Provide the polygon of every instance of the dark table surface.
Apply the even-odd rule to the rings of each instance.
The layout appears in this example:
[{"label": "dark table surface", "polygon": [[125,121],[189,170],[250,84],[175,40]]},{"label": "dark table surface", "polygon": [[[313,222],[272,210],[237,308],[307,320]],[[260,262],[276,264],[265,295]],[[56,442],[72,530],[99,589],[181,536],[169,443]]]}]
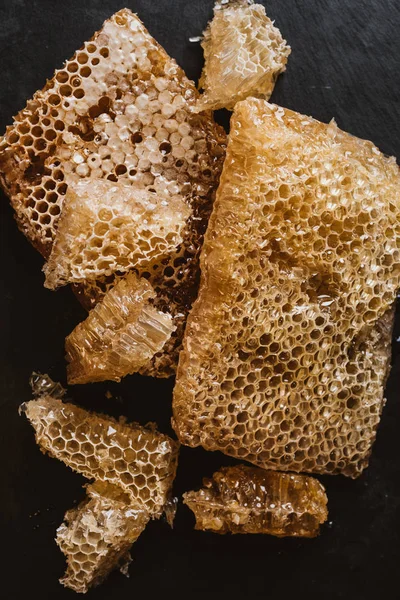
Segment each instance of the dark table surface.
[{"label": "dark table surface", "polygon": [[[399,384],[400,378],[400,317],[398,313],[392,372],[387,387],[387,401],[369,469],[356,481],[340,477],[321,477],[329,497],[329,522],[316,540],[277,539],[266,536],[223,536],[193,531],[194,518],[188,509],[180,504],[173,531],[163,522],[153,522],[134,546],[129,580],[117,572],[88,596],[101,600],[120,597],[162,598],[166,595],[192,599],[301,598],[369,600],[378,597],[388,599],[399,598],[398,581],[400,538]],[[18,231],[6,199],[1,197],[1,290],[0,323],[1,358],[0,423],[1,501],[0,507],[2,560],[1,597],[10,600],[37,597],[42,600],[71,598],[75,595],[58,584],[65,562],[53,539],[65,511],[83,498],[83,479],[56,460],[43,456],[34,442],[33,431],[17,410],[20,403],[30,399],[28,379],[32,369],[46,372],[65,383],[64,338],[86,314],[66,287],[54,294],[43,287],[42,260]],[[267,0],[267,9],[292,47],[286,74],[280,77],[273,96],[275,102],[325,121],[335,117],[340,127],[360,137],[371,139],[387,154],[400,156],[400,36],[400,0]],[[118,0],[0,0],[0,133],[35,90],[114,12],[123,7]],[[203,63],[200,45],[189,43],[188,37],[200,35],[212,12],[213,0],[131,0],[125,5],[138,13],[148,29],[194,80],[198,78]],[[157,421],[162,431],[170,432],[172,382],[131,375],[120,384],[79,385],[70,392],[76,402],[117,416],[122,414],[139,422]],[[179,497],[183,491],[199,487],[202,477],[233,461],[221,454],[183,448],[174,491]],[[116,397],[106,399],[107,389]]]}]

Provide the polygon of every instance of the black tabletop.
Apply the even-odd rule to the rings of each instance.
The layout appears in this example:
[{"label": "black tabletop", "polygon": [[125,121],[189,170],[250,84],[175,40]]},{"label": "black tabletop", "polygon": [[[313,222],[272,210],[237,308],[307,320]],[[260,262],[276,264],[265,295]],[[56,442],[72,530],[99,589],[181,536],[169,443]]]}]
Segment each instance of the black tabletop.
[{"label": "black tabletop", "polygon": [[[399,447],[400,407],[398,390],[400,378],[400,317],[398,313],[392,372],[387,387],[387,402],[368,470],[356,481],[340,477],[321,477],[329,497],[329,523],[322,528],[321,536],[313,540],[277,539],[267,536],[225,536],[193,531],[194,519],[189,510],[180,504],[173,531],[164,521],[152,522],[134,546],[129,579],[116,572],[100,587],[88,593],[98,600],[125,597],[212,599],[271,598],[350,599],[399,598],[398,575],[400,552],[400,474]],[[10,600],[37,597],[42,600],[72,598],[74,594],[57,583],[64,570],[64,560],[54,541],[55,530],[62,521],[65,512],[84,497],[83,478],[66,468],[63,464],[40,453],[27,420],[18,416],[18,404],[30,399],[28,379],[32,370],[40,370],[65,383],[64,338],[86,314],[67,287],[55,293],[43,288],[42,259],[17,230],[11,209],[3,195],[1,199],[1,274],[0,337],[1,353],[0,428],[1,489],[0,507],[2,559],[1,596]],[[328,122],[334,116],[341,128],[360,137],[373,140],[383,152],[400,157],[400,36],[400,0],[269,0],[263,3],[292,47],[286,74],[279,78],[272,101]],[[0,133],[32,94],[114,12],[123,7],[118,0],[0,0]],[[202,65],[201,46],[189,42],[189,37],[200,35],[212,13],[213,0],[130,0],[125,5],[138,13],[148,29],[194,80],[198,78]],[[131,375],[120,384],[77,386],[69,392],[80,405],[144,423],[155,420],[163,432],[170,432],[172,382]],[[200,487],[201,479],[221,466],[235,462],[222,454],[183,448],[174,493],[179,496],[186,490]],[[227,125],[227,114],[217,115]]]}]

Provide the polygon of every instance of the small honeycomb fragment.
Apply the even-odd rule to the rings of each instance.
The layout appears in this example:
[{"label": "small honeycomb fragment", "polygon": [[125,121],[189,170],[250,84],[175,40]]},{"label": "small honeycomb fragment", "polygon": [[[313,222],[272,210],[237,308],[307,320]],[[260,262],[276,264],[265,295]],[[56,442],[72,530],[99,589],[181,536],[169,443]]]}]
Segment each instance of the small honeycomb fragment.
[{"label": "small honeycomb fragment", "polygon": [[291,49],[283,38],[279,30],[267,16],[264,7],[259,4],[254,4],[252,0],[217,1],[214,10],[214,17],[206,29],[202,43],[204,52],[205,64],[198,87],[204,89],[204,94],[200,96],[196,106],[197,111],[225,108],[232,109],[237,102],[251,96],[268,100],[272,94],[277,77],[286,69],[286,65]]},{"label": "small honeycomb fragment", "polygon": [[[171,312],[177,328],[162,352],[158,353],[148,365],[146,373],[155,376],[170,376],[175,372],[187,314],[198,292],[198,256],[212,206],[225,154],[226,134],[213,120],[211,113],[196,114],[193,109],[199,95],[194,84],[151,36],[137,16],[127,9],[123,9],[106,21],[100,31],[77,52],[27,104],[0,140],[0,183],[11,201],[19,227],[38,250],[47,258],[50,254],[59,218],[68,189],[81,181],[102,179],[139,190],[138,203],[148,194],[168,199],[164,219],[178,206],[186,205],[188,217],[184,227],[178,226],[177,247],[171,241],[169,253],[149,268],[143,265],[138,268],[138,275],[148,277],[157,294],[159,310]],[[85,305],[93,306],[102,295],[105,283],[101,280],[97,286],[93,281],[86,287],[80,286],[77,295]]]},{"label": "small honeycomb fragment", "polygon": [[94,414],[76,406],[48,396],[44,396],[26,403],[24,407],[25,413],[35,430],[36,440],[43,451],[62,461],[68,466],[88,478],[116,486],[129,497],[133,506],[146,510],[153,517],[160,517],[168,499],[176,471],[179,445],[168,436],[134,423],[126,424],[116,421],[110,417]]},{"label": "small honeycomb fragment", "polygon": [[57,233],[50,257],[44,268],[46,276],[45,286],[52,289],[70,282],[76,283],[111,275],[117,272],[126,272],[134,267],[149,268],[171,255],[183,240],[182,233],[191,212],[188,206],[180,196],[171,197],[146,190],[136,189],[132,186],[113,182],[104,179],[94,180],[87,178],[69,187],[64,203],[62,215],[58,223]]},{"label": "small honeycomb fragment", "polygon": [[201,256],[202,280],[199,295],[188,320],[174,394],[174,426],[181,442],[191,446],[203,445],[207,450],[217,450],[268,469],[299,472],[341,473],[355,478],[366,467],[384,403],[384,387],[389,369],[393,306],[400,283],[400,174],[395,159],[386,157],[370,142],[361,140],[341,131],[333,121],[329,125],[258,99],[249,99],[238,104],[233,115],[226,161]]},{"label": "small honeycomb fragment", "polygon": [[130,497],[114,486],[95,483],[87,487],[87,498],[77,507],[68,511],[65,516],[65,521],[57,530],[56,542],[67,559],[67,570],[64,576],[59,582],[79,593],[86,593],[88,589],[101,583],[114,568],[126,569],[131,560],[129,550],[147,525],[149,518],[147,511],[135,506],[130,505]]},{"label": "small honeycomb fragment", "polygon": [[48,374],[44,374],[37,372],[32,372],[29,382],[32,390],[34,398],[46,395],[51,397],[60,399],[64,397],[66,393],[66,389],[59,383],[52,380]]},{"label": "small honeycomb fragment", "polygon": [[162,312],[151,306],[150,302],[156,295],[150,283],[144,278],[139,279],[134,273],[129,273],[125,278],[121,278],[106,294],[101,302],[91,310],[86,320],[80,323],[66,339],[65,345],[68,364],[67,369],[68,382],[73,385],[106,380],[120,381],[122,377],[137,371],[156,353],[160,352],[175,328],[171,315]]},{"label": "small honeycomb fragment", "polygon": [[308,476],[268,471],[244,465],[221,468],[212,478],[203,480],[204,489],[184,493],[184,501],[194,513],[196,518],[196,529],[213,531],[220,534],[231,533],[261,533],[282,537],[287,536],[314,537],[319,534],[320,525],[327,520],[327,497],[323,486],[315,479]]}]

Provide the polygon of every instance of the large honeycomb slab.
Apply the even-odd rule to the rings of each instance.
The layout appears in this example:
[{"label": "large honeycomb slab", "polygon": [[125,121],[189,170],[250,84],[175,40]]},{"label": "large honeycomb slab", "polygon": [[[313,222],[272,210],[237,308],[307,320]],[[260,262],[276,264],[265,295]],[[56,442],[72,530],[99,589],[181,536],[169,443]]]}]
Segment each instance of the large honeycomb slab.
[{"label": "large honeycomb slab", "polygon": [[77,507],[68,511],[65,516],[65,521],[57,530],[56,542],[67,559],[67,570],[60,582],[65,586],[79,593],[86,593],[90,587],[96,586],[102,582],[113,569],[118,568],[125,571],[131,560],[129,550],[147,525],[149,518],[147,511],[131,505],[129,496],[110,485],[101,485],[97,484],[87,486],[87,498]]},{"label": "large honeycomb slab", "polygon": [[[149,365],[146,373],[157,376],[169,376],[175,371],[187,314],[198,291],[198,257],[223,163],[226,135],[209,114],[195,115],[193,108],[199,95],[193,83],[150,35],[136,15],[124,8],[106,21],[101,30],[76,53],[33,98],[17,116],[0,141],[0,183],[11,201],[19,227],[38,250],[47,258],[50,254],[64,200],[69,188],[77,185],[81,180],[106,180],[139,190],[138,201],[148,194],[167,199],[165,218],[174,207],[182,202],[186,205],[188,217],[175,239],[179,244],[150,267],[142,265],[137,274],[148,277],[158,296],[159,310],[169,309],[178,327],[164,350]],[[93,306],[103,294],[106,283],[101,280],[98,285],[93,282],[85,288],[80,287],[78,295],[86,305]]]},{"label": "large honeycomb slab", "polygon": [[286,69],[286,65],[291,49],[283,38],[279,30],[267,16],[264,7],[259,4],[254,4],[252,0],[232,0],[215,3],[214,16],[204,33],[202,44],[204,52],[205,63],[198,87],[205,90],[197,102],[196,111],[225,108],[232,109],[237,102],[251,96],[268,100],[272,94],[277,77]]},{"label": "large honeycomb slab", "polygon": [[182,241],[182,232],[190,215],[190,209],[181,196],[169,197],[167,192],[164,196],[145,190],[136,189],[131,185],[119,184],[105,179],[93,180],[87,178],[69,187],[64,203],[62,215],[58,223],[57,233],[50,257],[44,268],[46,276],[45,286],[52,289],[70,282],[79,283],[112,275],[116,272],[123,273],[137,266],[147,269],[171,255]]},{"label": "large honeycomb slab", "polygon": [[249,99],[237,105],[232,121],[227,157],[201,257],[202,281],[199,295],[188,321],[174,395],[174,425],[181,442],[193,446],[202,445],[209,450],[218,450],[269,469],[342,474],[357,477],[367,464],[384,403],[384,387],[389,367],[393,305],[400,282],[400,176],[395,159],[385,157],[371,142],[360,140],[338,129],[334,121],[328,125],[261,100]]},{"label": "large honeycomb slab", "polygon": [[107,380],[120,381],[122,377],[137,371],[157,353],[161,351],[175,329],[171,315],[157,310],[149,303],[156,295],[149,281],[130,273],[107,292],[103,299],[90,312],[86,320],[80,323],[66,339],[65,344],[66,351],[68,384],[79,384]]},{"label": "large honeycomb slab", "polygon": [[146,510],[152,517],[160,516],[168,499],[176,471],[179,447],[177,443],[167,436],[156,431],[142,427],[136,423],[126,424],[113,420],[112,418],[91,413],[79,407],[48,396],[44,396],[24,404],[24,410],[35,431],[37,442],[43,451],[60,460],[68,466],[88,478],[101,482],[112,484],[130,497],[132,506]]},{"label": "large honeycomb slab", "polygon": [[323,486],[316,479],[307,476],[269,471],[243,465],[221,468],[212,478],[203,480],[204,489],[184,493],[184,501],[194,513],[196,518],[196,529],[207,530],[222,534],[229,533],[260,533],[273,535],[279,537],[291,536],[300,537],[314,537],[319,534],[320,525],[327,520],[327,497]]}]

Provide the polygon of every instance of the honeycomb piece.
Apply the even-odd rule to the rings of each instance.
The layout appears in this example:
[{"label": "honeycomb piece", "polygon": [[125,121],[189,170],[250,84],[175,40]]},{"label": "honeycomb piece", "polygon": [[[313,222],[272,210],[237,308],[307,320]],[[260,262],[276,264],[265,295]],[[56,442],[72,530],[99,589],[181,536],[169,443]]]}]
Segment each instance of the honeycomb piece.
[{"label": "honeycomb piece", "polygon": [[187,224],[182,251],[171,259],[171,266],[177,257],[191,258],[194,252],[190,244],[198,238],[198,218],[207,213],[222,164],[223,152],[219,142],[226,140],[223,130],[216,125],[210,115],[197,116],[191,111],[198,95],[193,83],[150,35],[136,15],[124,8],[106,21],[100,31],[76,53],[26,105],[0,140],[0,181],[14,208],[19,226],[33,244],[47,258],[50,252],[63,202],[68,186],[88,177],[95,179],[102,178],[128,185],[185,202],[196,219]]},{"label": "honeycomb piece", "polygon": [[153,517],[160,516],[167,501],[176,471],[179,445],[169,437],[154,430],[142,427],[135,423],[125,424],[106,416],[94,414],[76,406],[48,396],[44,396],[24,404],[24,410],[36,433],[36,440],[43,451],[62,461],[68,466],[89,479],[112,484],[118,487],[130,497],[132,505],[145,510]]},{"label": "honeycomb piece", "polygon": [[[192,111],[199,95],[193,83],[150,35],[137,17],[125,8],[115,14],[74,56],[27,105],[17,116],[0,141],[0,182],[11,199],[19,226],[33,244],[45,257],[49,256],[64,198],[70,185],[75,186],[82,179],[104,179],[142,191],[140,198],[147,193],[163,198],[167,195],[170,209],[185,202],[190,215],[179,235],[183,241],[165,257],[148,269],[143,264],[137,271],[139,275],[148,277],[158,296],[158,309],[172,313],[177,328],[163,352],[156,355],[146,369],[146,374],[165,377],[175,373],[187,314],[198,292],[198,258],[224,159],[226,138],[225,131],[214,122],[210,113],[198,115]],[[94,306],[104,293],[105,281],[77,287],[77,294],[85,306]]]},{"label": "honeycomb piece", "polygon": [[190,208],[180,196],[173,197],[135,188],[131,185],[112,182],[105,179],[94,180],[87,178],[74,186],[70,186],[65,200],[62,215],[58,224],[57,233],[50,257],[44,268],[46,276],[45,286],[52,289],[70,282],[83,282],[88,279],[95,279],[118,272],[125,272],[136,266],[148,268],[171,255],[182,241],[182,232],[190,215]]},{"label": "honeycomb piece", "polygon": [[80,384],[98,381],[111,380],[119,382],[122,377],[135,372],[158,352],[161,350],[175,328],[171,315],[157,310],[149,303],[155,296],[154,290],[147,280],[138,278],[134,273],[130,273],[107,292],[102,301],[91,310],[86,320],[80,323],[66,339],[67,376],[70,384]]},{"label": "honeycomb piece", "polygon": [[36,372],[32,372],[29,382],[32,390],[34,398],[46,395],[50,396],[54,398],[63,398],[66,393],[66,389],[59,383],[54,381],[50,378],[48,374],[43,374]]},{"label": "honeycomb piece", "polygon": [[327,520],[327,497],[323,486],[316,479],[307,476],[268,471],[243,465],[226,467],[215,473],[212,478],[203,480],[204,489],[184,493],[184,501],[194,513],[196,518],[196,529],[213,531],[222,534],[229,533],[262,533],[278,536],[316,537],[319,533],[320,525]]},{"label": "honeycomb piece", "polygon": [[299,472],[340,473],[356,478],[366,466],[384,403],[384,387],[389,367],[393,304],[400,281],[400,175],[395,160],[384,156],[371,142],[360,140],[340,130],[334,122],[326,124],[255,98],[239,103],[232,119],[227,158],[201,256],[202,281],[198,298],[188,320],[174,395],[174,424],[180,441],[191,446],[203,445],[207,450],[218,450],[268,469]]},{"label": "honeycomb piece", "polygon": [[277,77],[286,69],[287,59],[291,51],[279,30],[267,16],[264,7],[249,0],[233,0],[222,2],[217,2],[214,9],[214,17],[205,31],[202,46],[204,51],[205,65],[198,85],[205,91],[196,104],[196,111],[225,108],[232,109],[237,102],[251,96],[268,100],[272,94]]},{"label": "honeycomb piece", "polygon": [[86,593],[90,587],[100,584],[113,569],[119,568],[124,572],[131,560],[129,552],[131,546],[137,539],[147,525],[149,518],[147,511],[129,504],[130,497],[111,485],[101,486],[96,484],[87,487],[87,497],[78,507],[68,511],[65,516],[65,521],[57,530],[56,542],[67,559],[67,570],[64,576],[59,582],[79,593]]},{"label": "honeycomb piece", "polygon": [[[168,288],[162,286],[170,280],[160,281],[160,286],[154,287],[157,294],[152,301],[154,309],[158,309],[159,313],[172,315],[174,329],[160,351],[154,353],[152,357],[145,362],[138,372],[143,375],[164,378],[170,377],[175,374],[179,358],[179,354],[182,348],[182,341],[186,324],[186,320],[197,290],[199,274],[197,261],[197,272],[194,271],[194,262],[189,266],[192,270],[192,288],[183,289],[177,286]],[[85,308],[89,310],[103,300],[105,296],[121,279],[123,275],[118,274],[95,281],[88,281],[83,284],[74,284],[73,289],[79,300]],[[146,278],[149,274],[145,272]]]}]

